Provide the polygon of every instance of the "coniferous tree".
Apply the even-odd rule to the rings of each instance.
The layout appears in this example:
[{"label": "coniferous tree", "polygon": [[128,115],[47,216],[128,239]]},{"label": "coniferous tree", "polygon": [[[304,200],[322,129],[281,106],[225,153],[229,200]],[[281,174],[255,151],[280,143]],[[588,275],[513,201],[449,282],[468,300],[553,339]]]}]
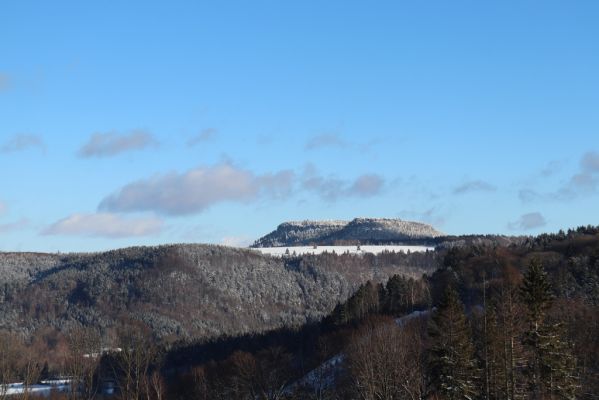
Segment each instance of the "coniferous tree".
[{"label": "coniferous tree", "polygon": [[460,301],[457,292],[452,288],[448,288],[433,315],[429,329],[429,335],[432,340],[432,347],[430,351],[430,374],[431,378],[430,387],[431,391],[445,399],[451,400],[466,399],[472,399],[476,397],[478,390],[476,382],[478,378],[478,370],[471,338],[470,328],[465,314],[463,305]]},{"label": "coniferous tree", "polygon": [[528,326],[523,338],[523,342],[529,352],[528,360],[525,371],[528,381],[530,396],[533,400],[548,398],[574,399],[577,385],[577,379],[575,373],[575,360],[567,342],[563,339],[561,324],[557,323],[552,323],[546,320],[546,313],[552,302],[551,287],[546,274],[539,260],[532,260],[522,283],[521,295],[528,312]]},{"label": "coniferous tree", "polygon": [[518,334],[519,330],[512,325],[513,318],[509,309],[501,304],[493,304],[486,309],[486,330],[479,329],[480,334],[478,338],[479,346],[483,349],[480,353],[484,375],[482,398],[487,400],[508,400],[524,398],[524,392],[522,374],[522,349]]},{"label": "coniferous tree", "polygon": [[484,331],[484,340],[485,350],[483,354],[485,376],[484,389],[484,394],[483,398],[487,400],[494,399],[506,399],[502,384],[504,380],[503,375],[504,369],[502,368],[504,364],[503,360],[504,356],[500,325],[495,307],[491,306],[485,310],[486,329]]},{"label": "coniferous tree", "polygon": [[490,321],[491,334],[493,342],[491,349],[498,360],[497,378],[495,392],[500,399],[515,400],[524,398],[526,390],[523,377],[524,351],[521,342],[521,338],[523,330],[522,321],[523,320],[521,307],[518,296],[518,287],[513,276],[514,271],[508,269],[505,276],[494,297]]},{"label": "coniferous tree", "polygon": [[407,291],[407,287],[405,279],[399,275],[393,275],[387,282],[386,287],[385,310],[390,314],[394,315],[398,315],[404,310],[405,298]]},{"label": "coniferous tree", "polygon": [[349,322],[349,319],[347,302],[343,302],[345,303],[338,303],[335,307],[331,314],[331,316],[332,320],[335,325],[343,325]]}]

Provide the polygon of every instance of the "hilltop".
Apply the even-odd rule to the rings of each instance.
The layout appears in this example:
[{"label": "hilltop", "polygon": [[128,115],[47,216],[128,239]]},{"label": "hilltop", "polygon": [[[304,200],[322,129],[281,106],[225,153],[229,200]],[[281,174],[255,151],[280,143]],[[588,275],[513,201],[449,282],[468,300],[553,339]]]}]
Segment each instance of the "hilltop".
[{"label": "hilltop", "polygon": [[419,243],[426,244],[437,238],[445,236],[433,227],[425,223],[386,218],[356,218],[350,221],[333,220],[329,221],[294,221],[282,223],[273,231],[255,241],[252,247],[267,247],[313,245],[331,245],[344,243],[359,244],[381,244],[395,243],[406,244]]}]

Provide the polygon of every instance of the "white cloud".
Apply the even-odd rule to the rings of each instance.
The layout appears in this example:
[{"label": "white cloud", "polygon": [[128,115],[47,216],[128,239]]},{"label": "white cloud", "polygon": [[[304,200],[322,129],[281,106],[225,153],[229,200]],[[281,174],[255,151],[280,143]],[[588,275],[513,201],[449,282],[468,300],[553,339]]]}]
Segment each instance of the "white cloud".
[{"label": "white cloud", "polygon": [[305,192],[313,193],[325,200],[331,202],[341,198],[356,197],[371,197],[377,195],[383,190],[385,183],[384,178],[376,174],[364,174],[352,180],[340,179],[334,176],[321,176],[313,166],[309,165],[299,177],[292,170],[284,170],[272,173],[257,174],[249,170],[238,167],[228,161],[211,166],[202,166],[181,173],[175,172],[161,174],[129,183],[103,199],[98,206],[98,211],[117,212],[137,212],[150,211],[165,215],[187,215],[200,213],[214,205],[226,202],[248,203],[262,199],[285,199],[294,194]]},{"label": "white cloud", "polygon": [[352,181],[348,181],[332,176],[321,176],[312,164],[306,166],[302,176],[301,185],[302,189],[315,193],[323,199],[331,202],[344,197],[369,197],[374,196],[380,193],[384,185],[384,179],[380,176],[376,174],[365,174],[358,177]]},{"label": "white cloud", "polygon": [[579,169],[563,184],[554,191],[542,193],[529,188],[520,190],[519,195],[520,200],[524,202],[547,201],[571,201],[579,197],[596,194],[599,189],[599,153],[595,152],[588,152],[581,157]]},{"label": "white cloud", "polygon": [[158,213],[172,215],[181,215],[198,213],[215,204],[228,201],[237,202],[248,202],[256,199],[263,195],[277,198],[285,196],[292,190],[294,174],[287,170],[271,174],[257,175],[250,171],[239,168],[227,163],[223,163],[210,167],[199,167],[183,173],[170,173],[131,183],[123,187],[118,191],[102,200],[99,206],[99,210],[128,212],[133,211],[154,211]]},{"label": "white cloud", "polygon": [[157,234],[163,229],[163,222],[160,218],[151,217],[126,218],[116,214],[106,213],[82,214],[76,213],[58,221],[46,228],[42,233],[44,235],[62,235],[117,238],[139,236],[145,236]]},{"label": "white cloud", "polygon": [[135,130],[125,134],[119,134],[115,132],[99,133],[95,133],[89,138],[88,142],[81,147],[78,153],[79,156],[84,158],[95,157],[108,157],[117,155],[124,152],[145,149],[158,143],[150,133],[140,130]]},{"label": "white cloud", "polygon": [[529,230],[542,227],[546,225],[546,221],[544,217],[541,213],[537,212],[533,212],[521,215],[519,219],[515,221],[508,224],[508,228],[512,230]]},{"label": "white cloud", "polygon": [[380,193],[384,185],[384,179],[376,174],[365,174],[355,179],[351,186],[348,190],[348,194],[354,195],[362,197],[368,197],[376,195]]}]

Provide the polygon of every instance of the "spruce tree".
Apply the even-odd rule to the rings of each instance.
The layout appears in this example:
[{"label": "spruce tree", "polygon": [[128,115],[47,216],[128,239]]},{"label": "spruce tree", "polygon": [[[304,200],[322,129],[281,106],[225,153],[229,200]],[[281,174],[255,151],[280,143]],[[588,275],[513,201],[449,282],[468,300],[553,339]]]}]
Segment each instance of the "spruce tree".
[{"label": "spruce tree", "polygon": [[347,302],[343,302],[345,303],[338,303],[334,309],[332,313],[332,320],[335,325],[343,325],[349,322],[349,318],[348,311]]},{"label": "spruce tree", "polygon": [[430,373],[431,378],[430,387],[431,391],[445,399],[451,400],[466,399],[472,399],[476,397],[478,391],[476,382],[479,375],[472,342],[470,328],[462,304],[459,299],[458,294],[453,288],[447,288],[436,310],[433,315],[429,329],[429,335],[432,340],[432,345],[430,353]]},{"label": "spruce tree", "polygon": [[398,315],[404,311],[404,305],[405,301],[404,298],[408,290],[407,285],[405,280],[402,276],[398,275],[393,275],[387,282],[386,287],[385,310],[388,313],[394,315]]},{"label": "spruce tree", "polygon": [[535,400],[547,398],[574,399],[577,385],[577,381],[575,373],[575,361],[569,345],[563,338],[561,324],[547,321],[546,312],[551,305],[552,297],[550,284],[539,260],[533,260],[530,264],[521,288],[521,296],[528,312],[528,326],[523,339],[523,343],[528,350],[529,354],[525,371],[528,381],[531,398]]}]

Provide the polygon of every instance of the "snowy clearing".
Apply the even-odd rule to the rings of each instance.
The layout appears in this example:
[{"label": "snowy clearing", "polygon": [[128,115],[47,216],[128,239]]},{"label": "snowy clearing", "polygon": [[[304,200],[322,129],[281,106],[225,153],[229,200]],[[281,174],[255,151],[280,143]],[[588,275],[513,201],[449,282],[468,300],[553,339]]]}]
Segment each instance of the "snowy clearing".
[{"label": "snowy clearing", "polygon": [[273,256],[297,255],[312,254],[332,253],[341,254],[345,253],[356,254],[367,254],[365,253],[378,254],[385,251],[392,252],[424,252],[428,250],[432,251],[435,247],[419,246],[395,245],[365,245],[357,246],[292,246],[252,248],[254,250]]},{"label": "snowy clearing", "polygon": [[70,379],[61,379],[59,380],[51,380],[43,381],[39,384],[26,385],[23,383],[18,383],[0,384],[0,394],[8,396],[17,395],[22,395],[26,393],[38,395],[49,396],[53,390],[63,392],[70,391]]}]

